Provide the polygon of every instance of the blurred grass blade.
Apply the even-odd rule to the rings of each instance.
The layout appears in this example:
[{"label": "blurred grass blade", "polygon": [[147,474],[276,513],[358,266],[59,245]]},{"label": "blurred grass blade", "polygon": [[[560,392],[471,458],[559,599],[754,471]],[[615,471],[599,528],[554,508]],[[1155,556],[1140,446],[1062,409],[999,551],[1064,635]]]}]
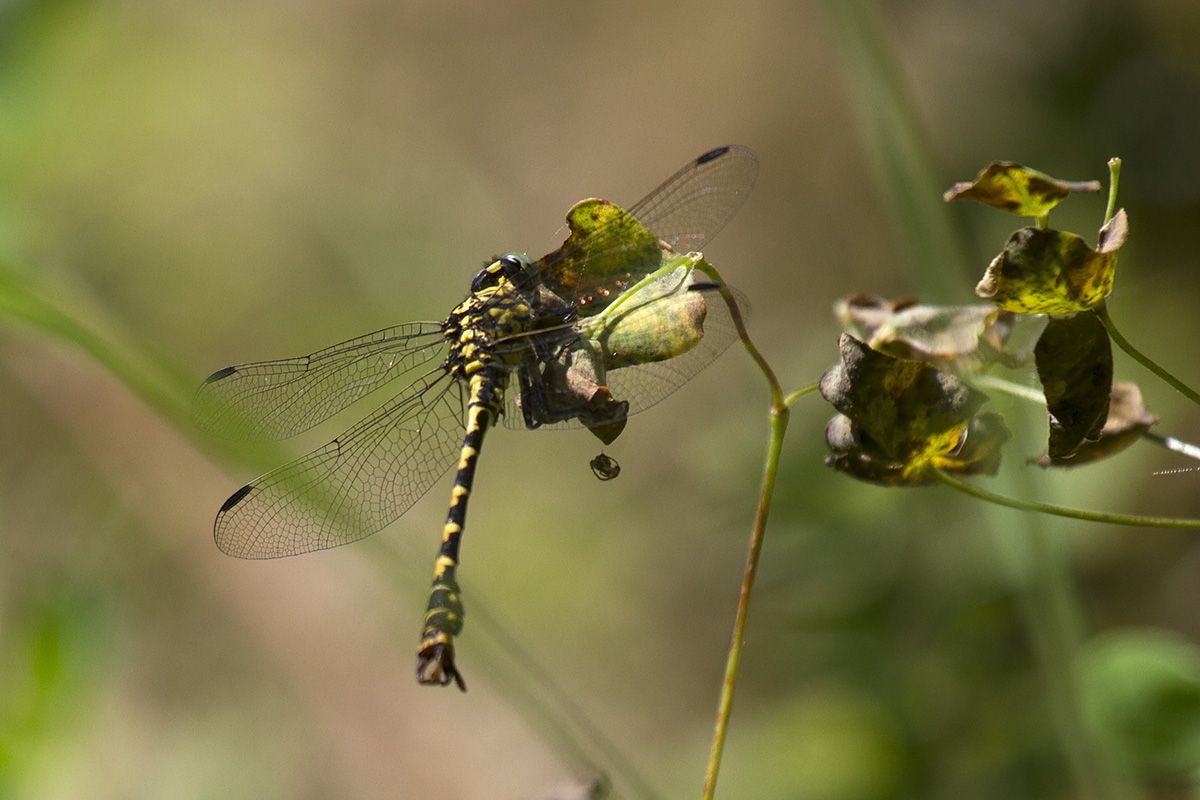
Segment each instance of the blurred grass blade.
[{"label": "blurred grass blade", "polygon": [[896,220],[910,271],[924,302],[937,303],[963,302],[967,277],[962,266],[968,263],[941,198],[943,186],[936,176],[926,137],[911,96],[901,78],[902,72],[885,42],[876,4],[859,0],[826,0],[823,6],[840,59],[845,88],[857,120],[857,132],[865,150],[881,199],[887,203],[891,218]]},{"label": "blurred grass blade", "polygon": [[77,347],[120,381],[136,395],[183,431],[189,430],[190,383],[183,371],[149,355],[148,348],[143,348],[139,358],[130,357],[75,317],[46,298],[23,273],[13,268],[11,264],[0,261],[0,320],[14,320]]}]

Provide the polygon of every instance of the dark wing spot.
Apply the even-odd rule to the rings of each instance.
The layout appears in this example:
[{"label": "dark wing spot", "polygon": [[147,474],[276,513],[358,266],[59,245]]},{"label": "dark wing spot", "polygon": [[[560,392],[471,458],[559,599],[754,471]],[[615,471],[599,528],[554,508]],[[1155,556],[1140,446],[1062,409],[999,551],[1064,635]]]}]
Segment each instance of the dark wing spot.
[{"label": "dark wing spot", "polygon": [[224,379],[236,373],[237,372],[237,368],[233,366],[228,366],[215,372],[207,378],[204,382],[206,384],[214,383]]},{"label": "dark wing spot", "polygon": [[234,507],[252,491],[252,485],[247,484],[236,491],[223,505],[220,510],[220,513],[225,513]]},{"label": "dark wing spot", "polygon": [[716,159],[728,152],[731,147],[727,145],[710,150],[697,158],[695,162],[698,166]]}]

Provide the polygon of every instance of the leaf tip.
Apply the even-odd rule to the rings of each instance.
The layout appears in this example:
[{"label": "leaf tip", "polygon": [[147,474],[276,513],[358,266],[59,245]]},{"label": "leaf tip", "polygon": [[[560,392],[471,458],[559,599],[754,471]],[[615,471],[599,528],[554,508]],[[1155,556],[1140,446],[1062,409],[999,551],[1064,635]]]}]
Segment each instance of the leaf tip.
[{"label": "leaf tip", "polygon": [[1118,210],[1110,220],[1100,229],[1097,250],[1101,253],[1109,254],[1114,253],[1123,245],[1128,235],[1128,219],[1124,208]]}]

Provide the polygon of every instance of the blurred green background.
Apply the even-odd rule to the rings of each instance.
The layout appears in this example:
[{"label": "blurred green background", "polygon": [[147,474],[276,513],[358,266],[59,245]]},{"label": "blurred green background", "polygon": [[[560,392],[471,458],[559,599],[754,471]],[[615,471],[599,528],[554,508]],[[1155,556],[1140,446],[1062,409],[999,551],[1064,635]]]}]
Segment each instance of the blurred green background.
[{"label": "blurred green background", "polygon": [[[577,796],[562,786],[608,771],[618,797],[698,795],[766,441],[766,390],[746,355],[735,349],[662,404],[635,419],[610,452],[624,467],[619,480],[599,484],[586,467],[597,446],[587,433],[494,433],[482,458],[462,560],[469,622],[459,648],[469,694],[417,687],[413,651],[450,481],[441,483],[398,524],[358,546],[273,562],[238,562],[215,550],[210,525],[224,498],[259,471],[334,434],[337,424],[286,448],[234,449],[192,431],[185,407],[196,384],[223,364],[298,355],[398,321],[440,318],[463,297],[480,262],[498,252],[552,250],[568,206],[589,195],[629,205],[698,153],[730,141],[755,147],[763,163],[755,195],[706,254],[752,301],[751,331],[789,390],[813,382],[837,357],[832,301],[855,291],[962,303],[1018,221],[973,205],[941,206],[940,191],[995,159],[1017,160],[1068,180],[1103,178],[1108,157],[1124,158],[1121,199],[1133,226],[1109,308],[1126,335],[1194,386],[1200,238],[1200,6],[1192,0],[823,3],[255,2],[0,0],[0,798],[533,798]],[[1035,520],[932,490],[882,490],[823,468],[823,427],[832,411],[813,396],[794,407],[718,796],[730,799],[1192,797],[1200,731],[1200,553],[1195,535]],[[1154,476],[1184,460],[1146,445],[1076,473],[1030,472],[1046,422],[1035,410],[993,487],[1026,497],[1129,513],[1200,516],[1197,473]],[[1164,432],[1200,442],[1200,414],[1117,353],[1117,376],[1139,382]],[[1053,214],[1054,225],[1090,236],[1103,216],[1103,197],[1075,197]],[[1019,416],[1020,406],[996,397],[995,409]]]}]

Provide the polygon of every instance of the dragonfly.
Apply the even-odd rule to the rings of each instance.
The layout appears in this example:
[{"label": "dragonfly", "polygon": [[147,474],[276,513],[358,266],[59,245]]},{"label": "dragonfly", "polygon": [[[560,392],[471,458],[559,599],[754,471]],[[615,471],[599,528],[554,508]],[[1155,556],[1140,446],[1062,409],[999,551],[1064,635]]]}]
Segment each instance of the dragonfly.
[{"label": "dragonfly", "polygon": [[[699,155],[628,211],[596,197],[579,202],[567,212],[569,234],[561,247],[537,260],[519,252],[492,259],[473,277],[469,295],[440,322],[411,322],[382,329],[300,357],[230,366],[212,373],[197,390],[192,414],[199,427],[235,440],[279,440],[302,433],[389,384],[401,387],[390,399],[329,443],[246,484],[231,495],[215,517],[214,538],[219,550],[234,557],[265,560],[340,546],[378,532],[399,518],[452,466],[456,472],[418,648],[417,679],[420,684],[466,687],[455,662],[454,639],[463,630],[464,608],[457,576],[467,506],[485,433],[496,423],[521,429],[586,428],[607,445],[622,433],[628,417],[659,402],[724,352],[735,339],[741,295],[715,279],[701,252],[744,203],[757,177],[758,159],[748,147],[730,144]],[[614,473],[608,459],[597,474]]]}]

